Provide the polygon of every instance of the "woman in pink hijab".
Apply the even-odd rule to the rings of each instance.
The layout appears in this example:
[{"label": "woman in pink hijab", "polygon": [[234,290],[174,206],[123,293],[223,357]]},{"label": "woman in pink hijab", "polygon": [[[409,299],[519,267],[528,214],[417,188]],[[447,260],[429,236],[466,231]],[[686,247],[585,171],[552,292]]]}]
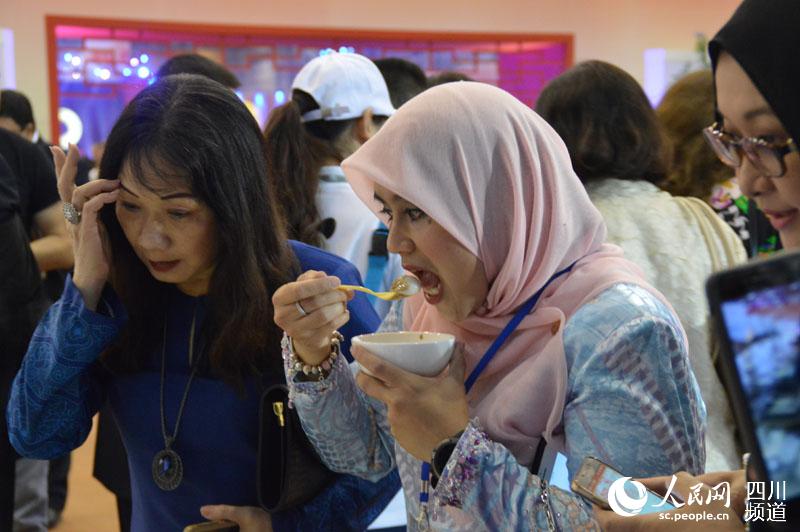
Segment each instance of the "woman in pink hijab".
[{"label": "woman in pink hijab", "polygon": [[[284,355],[293,403],[322,459],[333,469],[375,479],[399,466],[411,529],[463,530],[560,529],[596,526],[589,504],[578,496],[547,484],[555,450],[566,455],[570,479],[586,456],[594,455],[630,477],[652,476],[682,469],[700,473],[704,459],[703,436],[705,412],[688,362],[685,336],[671,308],[615,246],[605,244],[605,226],[573,171],[564,143],[545,121],[508,93],[484,84],[463,82],[436,87],[409,101],[377,134],[342,164],[349,183],[364,202],[384,217],[389,227],[388,249],[401,255],[405,269],[421,279],[422,292],[395,305],[381,329],[448,332],[456,336],[458,346],[449,367],[433,379],[414,375],[355,347],[352,354],[372,375],[348,369],[341,357],[330,356],[332,332],[348,319],[338,279],[310,271],[274,293],[275,319],[285,332]],[[312,373],[296,371],[298,362]]]}]

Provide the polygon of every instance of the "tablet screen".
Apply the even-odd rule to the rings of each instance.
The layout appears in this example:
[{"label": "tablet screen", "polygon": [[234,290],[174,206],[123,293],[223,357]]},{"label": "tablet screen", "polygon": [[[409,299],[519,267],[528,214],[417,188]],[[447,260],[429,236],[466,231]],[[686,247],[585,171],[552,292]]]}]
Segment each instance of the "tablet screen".
[{"label": "tablet screen", "polygon": [[721,312],[735,360],[736,369],[748,406],[767,473],[771,480],[785,480],[786,499],[794,499],[800,495],[800,396],[800,299],[800,281],[787,284],[760,288],[721,303]]}]

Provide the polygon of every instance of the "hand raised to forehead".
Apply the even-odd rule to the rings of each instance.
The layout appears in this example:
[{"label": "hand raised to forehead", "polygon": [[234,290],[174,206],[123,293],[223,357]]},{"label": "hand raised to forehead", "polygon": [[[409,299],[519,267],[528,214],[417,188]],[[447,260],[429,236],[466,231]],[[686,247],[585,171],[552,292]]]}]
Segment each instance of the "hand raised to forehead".
[{"label": "hand raised to forehead", "polygon": [[80,153],[76,145],[70,145],[67,155],[58,147],[51,148],[56,168],[59,194],[65,205],[65,215],[68,231],[72,239],[75,258],[73,281],[83,296],[87,308],[94,310],[110,271],[110,255],[106,241],[105,229],[99,220],[98,215],[103,206],[116,201],[119,191],[119,180],[95,180],[79,187],[75,187],[75,179]]}]

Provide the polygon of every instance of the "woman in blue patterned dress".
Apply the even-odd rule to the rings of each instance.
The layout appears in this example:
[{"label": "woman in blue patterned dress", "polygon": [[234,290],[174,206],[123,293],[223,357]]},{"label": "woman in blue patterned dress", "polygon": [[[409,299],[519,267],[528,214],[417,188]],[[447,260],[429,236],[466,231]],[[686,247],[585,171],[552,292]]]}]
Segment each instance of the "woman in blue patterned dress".
[{"label": "woman in blue patterned dress", "polygon": [[[97,409],[108,401],[127,451],[131,478],[133,531],[177,530],[201,520],[201,506],[213,504],[256,506],[260,395],[265,386],[284,379],[278,347],[280,332],[271,322],[271,293],[292,275],[306,269],[323,270],[352,283],[361,281],[352,265],[323,251],[286,240],[282,218],[267,177],[261,134],[253,116],[233,93],[220,84],[196,75],[168,76],[139,93],[125,109],[108,137],[99,179],[76,188],[74,182],[78,151],[54,152],[59,172],[59,187],[75,248],[75,269],[61,297],[40,321],[13,386],[8,411],[10,440],[20,455],[48,459],[76,448],[87,438]],[[271,515],[258,513],[263,530],[344,530],[366,527],[396,491],[396,478],[379,485],[342,475],[335,483],[303,506]],[[342,331],[349,335],[373,331],[379,320],[366,299],[340,296],[352,318]],[[204,516],[217,516],[219,512],[206,508]],[[329,324],[338,329],[345,319]]]},{"label": "woman in blue patterned dress", "polygon": [[[547,485],[548,454],[556,450],[566,455],[570,478],[586,456],[594,455],[630,476],[664,475],[679,469],[700,472],[704,461],[704,410],[687,358],[685,335],[673,311],[660,294],[644,282],[636,266],[622,258],[619,248],[605,244],[605,226],[574,173],[564,143],[538,115],[501,89],[478,83],[456,83],[430,89],[401,108],[376,136],[342,164],[349,181],[363,202],[384,215],[390,229],[388,248],[402,256],[405,268],[419,277],[423,291],[395,306],[381,328],[454,333],[460,345],[448,369],[434,379],[405,372],[361,349],[353,349],[356,360],[374,376],[352,371],[338,359],[328,370],[329,319],[347,312],[330,302],[334,296],[328,276],[310,271],[277,290],[273,298],[276,322],[285,332],[283,357],[294,404],[313,443],[329,467],[376,480],[399,464],[411,529],[466,530],[597,529],[590,505],[575,494]],[[297,362],[311,367],[323,363],[320,380],[308,380],[295,372]]]}]

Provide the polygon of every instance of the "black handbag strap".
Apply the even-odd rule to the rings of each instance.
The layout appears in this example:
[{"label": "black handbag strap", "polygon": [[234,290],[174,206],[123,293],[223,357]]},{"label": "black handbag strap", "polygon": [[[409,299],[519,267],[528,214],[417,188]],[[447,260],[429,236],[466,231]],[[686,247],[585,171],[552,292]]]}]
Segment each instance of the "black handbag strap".
[{"label": "black handbag strap", "polygon": [[541,437],[538,444],[533,460],[529,469],[532,474],[538,475],[545,449],[547,445],[544,437]]}]

